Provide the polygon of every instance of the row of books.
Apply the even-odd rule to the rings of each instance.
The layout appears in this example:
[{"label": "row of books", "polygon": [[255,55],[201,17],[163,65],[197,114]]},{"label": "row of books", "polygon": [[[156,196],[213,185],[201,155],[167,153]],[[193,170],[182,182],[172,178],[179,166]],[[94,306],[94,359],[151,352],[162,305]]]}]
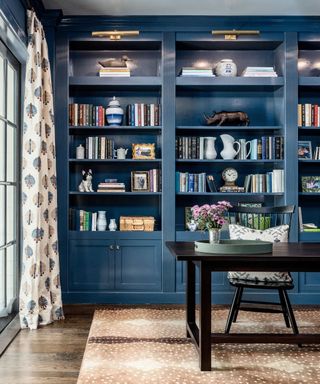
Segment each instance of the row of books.
[{"label": "row of books", "polygon": [[201,173],[197,174],[186,172],[176,172],[176,192],[206,192],[206,173]]},{"label": "row of books", "polygon": [[73,103],[69,105],[69,126],[105,126],[106,124],[105,111],[105,107],[101,106],[102,105],[97,106],[90,104],[83,104]]},{"label": "row of books", "polygon": [[102,77],[130,77],[130,69],[126,67],[104,67],[106,68],[101,68],[99,71],[99,76]]},{"label": "row of books", "polygon": [[255,67],[246,67],[242,74],[243,77],[276,77],[278,76],[276,72],[273,67],[261,67],[257,66]]},{"label": "row of books", "polygon": [[205,150],[207,143],[208,139],[216,139],[212,137],[186,137],[180,136],[175,140],[176,156],[177,159],[205,159]]},{"label": "row of books", "polygon": [[305,103],[307,104],[298,104],[298,126],[309,126],[320,127],[320,120],[319,105],[317,104]]},{"label": "row of books", "polygon": [[146,172],[148,172],[148,178],[149,186],[148,190],[151,192],[161,192],[162,190],[162,174],[161,169],[152,169]]},{"label": "row of books", "polygon": [[261,139],[253,139],[250,141],[251,145],[250,144],[251,149],[250,158],[251,160],[255,160],[280,159],[284,159],[284,136],[262,136]]},{"label": "row of books", "polygon": [[[250,160],[269,159],[284,159],[284,136],[263,136],[259,139],[252,139],[250,142]],[[208,140],[214,140],[214,137],[188,137],[180,136],[175,140],[176,156],[177,159],[205,159],[206,157],[205,153]]]},{"label": "row of books", "polygon": [[70,208],[69,213],[69,227],[71,230],[84,231],[96,231],[97,229],[97,212],[92,212]]},{"label": "row of books", "polygon": [[114,140],[101,136],[97,136],[93,137],[88,137],[86,138],[85,147],[85,158],[88,159],[113,159],[114,157]]},{"label": "row of books", "polygon": [[151,104],[139,103],[132,104],[127,104],[127,124],[130,126],[159,126],[161,121],[161,108],[160,104],[156,104],[152,103]]},{"label": "row of books", "polygon": [[245,176],[244,185],[244,192],[260,193],[264,193],[265,192],[270,193],[274,193],[278,192],[283,193],[284,191],[284,169],[275,169],[275,170],[268,172],[264,174],[249,174]]},{"label": "row of books", "polygon": [[181,76],[185,76],[204,77],[215,77],[213,70],[211,67],[204,68],[186,67],[182,67],[182,68],[179,74]]}]

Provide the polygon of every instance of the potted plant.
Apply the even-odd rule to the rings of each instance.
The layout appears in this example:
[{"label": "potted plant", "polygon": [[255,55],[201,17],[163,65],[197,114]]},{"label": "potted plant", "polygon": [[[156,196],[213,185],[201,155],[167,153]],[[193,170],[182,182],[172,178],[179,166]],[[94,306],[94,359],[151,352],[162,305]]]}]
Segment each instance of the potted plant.
[{"label": "potted plant", "polygon": [[229,201],[218,201],[217,204],[205,204],[201,206],[196,205],[191,208],[193,220],[197,223],[198,229],[203,230],[208,230],[209,234],[209,243],[219,243],[220,239],[220,234],[222,226],[226,223],[225,215],[229,208],[233,208]]}]

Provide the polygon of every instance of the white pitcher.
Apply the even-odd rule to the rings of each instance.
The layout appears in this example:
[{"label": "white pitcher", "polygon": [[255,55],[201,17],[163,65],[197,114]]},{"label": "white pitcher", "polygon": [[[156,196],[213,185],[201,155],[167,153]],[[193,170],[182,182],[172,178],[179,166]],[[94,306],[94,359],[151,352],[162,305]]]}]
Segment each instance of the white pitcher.
[{"label": "white pitcher", "polygon": [[215,147],[215,143],[216,137],[205,137],[204,140],[204,159],[214,159],[217,157],[217,153]]},{"label": "white pitcher", "polygon": [[246,159],[250,156],[251,152],[251,143],[250,141],[246,141],[246,139],[239,139],[240,146],[240,150],[238,154],[238,158],[241,159]]},{"label": "white pitcher", "polygon": [[127,156],[128,149],[123,148],[119,148],[114,150],[114,158],[117,159],[126,159],[126,154]]},{"label": "white pitcher", "polygon": [[[222,134],[220,136],[222,140],[224,147],[220,154],[223,159],[234,159],[239,152],[240,150],[240,143],[234,139],[231,135],[227,134]],[[234,148],[235,143],[237,145],[237,149]]]}]

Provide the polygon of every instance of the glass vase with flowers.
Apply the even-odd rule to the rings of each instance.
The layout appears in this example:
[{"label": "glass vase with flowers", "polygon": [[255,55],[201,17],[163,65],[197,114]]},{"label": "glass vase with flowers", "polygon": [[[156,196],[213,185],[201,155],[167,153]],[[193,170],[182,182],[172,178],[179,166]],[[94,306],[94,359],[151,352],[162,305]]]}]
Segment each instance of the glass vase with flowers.
[{"label": "glass vase with flowers", "polygon": [[196,205],[191,208],[192,215],[193,219],[198,225],[198,230],[208,230],[209,234],[209,243],[219,243],[220,239],[220,235],[222,226],[227,222],[225,215],[229,208],[233,208],[229,201],[219,201],[215,204],[205,204],[201,206]]}]

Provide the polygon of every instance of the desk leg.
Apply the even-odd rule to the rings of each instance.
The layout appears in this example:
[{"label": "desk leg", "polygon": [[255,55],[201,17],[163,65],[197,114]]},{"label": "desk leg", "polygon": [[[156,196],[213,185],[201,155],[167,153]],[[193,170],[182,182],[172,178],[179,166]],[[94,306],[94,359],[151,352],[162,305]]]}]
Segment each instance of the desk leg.
[{"label": "desk leg", "polygon": [[[187,261],[187,276],[186,297],[186,320],[187,324],[194,324],[195,322],[195,266],[193,262],[191,261]],[[187,337],[190,338],[190,335],[187,328]]]},{"label": "desk leg", "polygon": [[199,325],[199,340],[200,362],[200,367],[201,371],[211,371],[211,271],[203,260],[200,264],[200,302]]}]

